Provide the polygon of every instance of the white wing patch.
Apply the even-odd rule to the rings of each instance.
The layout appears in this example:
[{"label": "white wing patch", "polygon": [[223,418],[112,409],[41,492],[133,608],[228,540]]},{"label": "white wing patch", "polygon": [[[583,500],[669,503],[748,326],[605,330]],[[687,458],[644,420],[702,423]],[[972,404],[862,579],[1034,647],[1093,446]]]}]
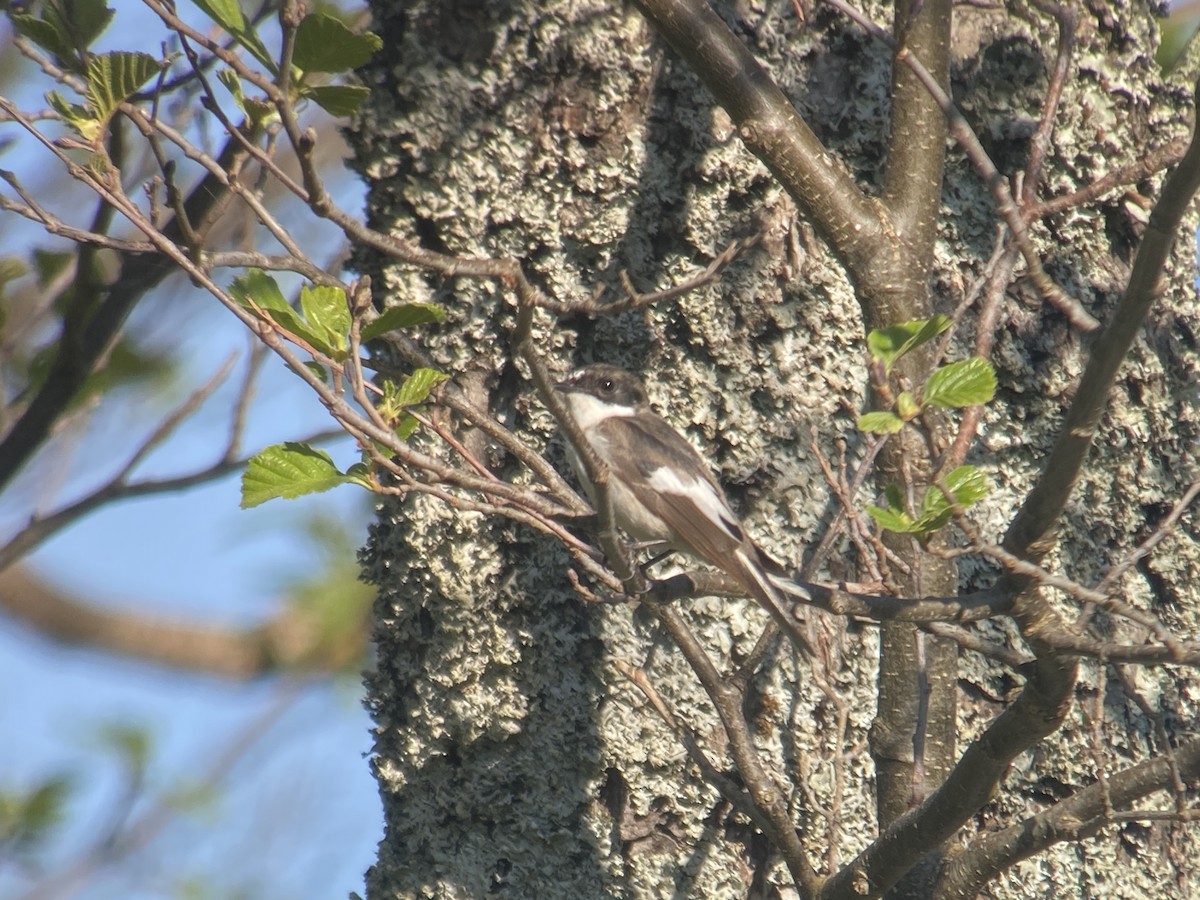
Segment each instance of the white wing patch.
[{"label": "white wing patch", "polygon": [[647,479],[648,486],[662,494],[672,494],[685,497],[699,509],[709,523],[719,528],[734,542],[740,543],[743,537],[736,529],[737,519],[713,485],[705,479],[698,477],[681,477],[679,472],[664,466],[654,470]]}]

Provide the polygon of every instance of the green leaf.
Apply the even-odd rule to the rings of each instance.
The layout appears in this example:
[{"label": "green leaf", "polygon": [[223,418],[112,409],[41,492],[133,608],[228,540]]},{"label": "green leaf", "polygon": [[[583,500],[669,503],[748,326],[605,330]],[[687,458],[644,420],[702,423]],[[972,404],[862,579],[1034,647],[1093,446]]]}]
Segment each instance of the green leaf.
[{"label": "green leaf", "polygon": [[245,98],[241,80],[233,70],[225,68],[217,70],[217,78],[223,84],[233,97],[238,107],[244,111]]},{"label": "green leaf", "polygon": [[102,122],[95,118],[89,109],[81,105],[70,103],[57,92],[51,91],[44,95],[48,103],[64,120],[68,126],[72,128],[87,141],[94,141],[100,136],[102,129]]},{"label": "green leaf", "polygon": [[945,331],[951,324],[950,318],[939,315],[925,320],[915,320],[872,331],[868,335],[867,341],[869,350],[873,358],[883,363],[888,371],[897,359]]},{"label": "green leaf", "polygon": [[238,0],[193,0],[196,6],[224,29],[254,56],[256,60],[274,74],[277,70],[276,64],[260,39],[247,22],[243,14]]},{"label": "green leaf", "polygon": [[[974,466],[966,465],[957,468],[944,477],[944,482],[959,507],[965,509],[970,507],[988,494],[990,487],[986,474]],[[931,486],[924,500],[924,512],[939,511],[949,505],[944,493],[935,486]]]},{"label": "green leaf", "polygon": [[395,432],[398,438],[402,440],[407,440],[416,430],[420,424],[419,420],[414,416],[410,414],[405,414],[400,417],[400,421],[395,427]]},{"label": "green leaf", "polygon": [[61,274],[66,271],[67,267],[74,262],[75,257],[73,253],[49,251],[42,249],[35,249],[33,255],[33,259],[37,275],[37,282],[39,287],[45,288]]},{"label": "green leaf", "polygon": [[[28,274],[28,268],[24,260],[15,256],[2,256],[0,260],[0,333],[3,333],[4,329],[8,322],[9,304],[12,298],[8,294],[8,286],[10,282],[17,280]],[[10,353],[9,358],[9,363],[13,363],[23,355],[18,353]],[[15,368],[11,372],[15,375]]]},{"label": "green leaf", "polygon": [[192,0],[207,16],[219,25],[231,35],[235,35],[246,30],[246,17],[241,15],[241,4],[236,0]]},{"label": "green leaf", "polygon": [[131,776],[141,777],[145,772],[149,763],[153,747],[153,736],[147,728],[126,723],[116,722],[109,722],[101,725],[97,732],[101,744],[115,751]]},{"label": "green leaf", "polygon": [[108,7],[105,0],[63,0],[59,2],[46,4],[44,17],[49,21],[57,20],[59,29],[65,34],[71,35],[75,42],[74,46],[81,50],[87,49],[106,29],[111,22],[115,14],[114,10]]},{"label": "green leaf", "polygon": [[387,308],[377,319],[363,327],[361,334],[363,340],[371,340],[390,332],[429,323],[440,322],[445,319],[445,311],[435,304],[417,302],[404,304]]},{"label": "green leaf", "polygon": [[[954,499],[954,504],[965,510],[987,494],[990,488],[986,475],[974,466],[960,466],[951,472],[944,478],[944,482]],[[945,526],[953,516],[954,508],[941,489],[936,485],[930,485],[923,499],[922,512],[916,523],[917,531],[921,533],[929,533]]]},{"label": "green leaf", "polygon": [[54,20],[50,21],[28,14],[15,14],[10,17],[16,31],[56,57],[59,62],[78,71],[78,58],[74,52],[68,35],[59,31]]},{"label": "green leaf", "polygon": [[115,51],[91,57],[89,61],[87,75],[87,100],[92,111],[101,122],[107,122],[120,103],[136,92],[140,87],[161,70],[155,58],[148,54],[137,52]]},{"label": "green leaf", "polygon": [[868,433],[887,434],[895,433],[902,429],[905,421],[891,411],[873,411],[865,414],[859,418],[857,426],[860,430]]},{"label": "green leaf", "polygon": [[369,490],[373,489],[367,469],[360,463],[353,466],[346,474],[337,469],[329,455],[306,444],[297,441],[270,446],[250,459],[242,478],[242,508],[248,509],[275,498],[291,499],[310,494],[326,491],[343,484],[357,484]]},{"label": "green leaf", "polygon": [[867,506],[867,512],[883,529],[897,533],[913,533],[916,529],[914,520],[906,513],[901,510],[893,509],[888,509],[872,506]]},{"label": "green leaf", "polygon": [[264,100],[247,97],[244,101],[244,110],[254,124],[260,127],[279,120],[279,113],[274,105]]},{"label": "green leaf", "polygon": [[246,23],[240,4],[237,0],[194,0],[195,4],[215,22],[232,35],[236,35],[245,31]]},{"label": "green leaf", "polygon": [[26,828],[36,833],[46,833],[64,819],[66,801],[73,786],[72,779],[65,774],[49,778],[37,786],[26,798],[24,814]]},{"label": "green leaf", "polygon": [[319,378],[322,382],[328,384],[331,380],[330,373],[326,366],[314,360],[302,363],[306,368]]},{"label": "green leaf", "polygon": [[925,403],[946,408],[960,408],[989,402],[993,398],[996,388],[995,372],[990,362],[980,356],[953,363],[936,370],[925,385],[923,395]]},{"label": "green leaf", "polygon": [[403,416],[403,404],[398,401],[400,389],[392,380],[384,379],[382,383],[382,396],[376,405],[377,410],[385,420],[394,423]]},{"label": "green leaf", "polygon": [[884,490],[887,507],[867,506],[867,512],[883,529],[898,533],[912,533],[915,529],[915,519],[907,512],[904,496],[899,486],[895,484],[888,484]]},{"label": "green leaf", "polygon": [[252,308],[255,304],[265,310],[272,311],[292,310],[274,278],[262,270],[252,268],[233,282],[229,292],[244,306]]},{"label": "green leaf", "polygon": [[156,350],[143,346],[124,336],[114,346],[103,365],[88,375],[81,386],[74,402],[84,404],[117,388],[141,385],[147,387],[155,386],[166,387],[175,371],[175,358],[164,350]]},{"label": "green leaf", "polygon": [[351,320],[345,292],[343,288],[327,285],[310,287],[302,286],[300,293],[300,306],[303,317],[311,328],[322,335],[322,346],[333,358],[341,360],[346,357],[349,344],[348,338]]},{"label": "green leaf", "polygon": [[0,839],[8,850],[17,853],[36,852],[41,844],[50,838],[54,828],[65,819],[66,806],[74,786],[73,779],[67,775],[56,775],[43,780],[31,789],[20,793],[5,791],[0,792]]},{"label": "green leaf", "polygon": [[14,25],[20,33],[51,53],[67,68],[74,72],[80,72],[82,54],[108,26],[115,12],[106,6],[105,0],[60,0],[44,4],[42,18],[26,15],[12,15]]},{"label": "green leaf", "polygon": [[424,401],[435,386],[449,377],[445,374],[431,368],[419,368],[406,378],[400,387],[396,397],[397,404],[402,407],[415,405]]},{"label": "green leaf", "polygon": [[898,485],[889,485],[883,490],[888,504],[886,509],[870,505],[866,510],[882,528],[900,534],[925,535],[945,526],[954,515],[954,504],[958,505],[960,509],[966,509],[987,495],[990,488],[987,476],[974,466],[961,466],[949,473],[943,481],[954,500],[953,505],[937,485],[930,485],[922,501],[922,512],[915,519],[905,508],[904,498]]},{"label": "green leaf", "polygon": [[432,369],[424,368],[415,370],[400,386],[386,379],[382,383],[383,396],[376,407],[380,415],[392,424],[397,436],[405,440],[415,431],[419,424],[418,420],[412,415],[406,412],[407,408],[423,403],[434,386],[449,378],[445,374]]},{"label": "green leaf", "polygon": [[[941,509],[923,514],[915,523],[913,531],[922,534],[927,534],[940,529],[946,525],[952,517],[953,510],[944,504]],[[937,489],[931,487],[930,494],[934,493]]]},{"label": "green leaf", "polygon": [[303,322],[284,296],[273,277],[259,269],[248,269],[246,273],[236,278],[230,286],[230,295],[244,307],[257,314],[268,313],[271,319],[289,331],[299,334],[307,331]]},{"label": "green leaf", "polygon": [[897,413],[902,420],[906,421],[910,421],[920,413],[921,407],[909,391],[902,391],[897,398],[896,405]]},{"label": "green leaf", "polygon": [[267,316],[278,325],[305,342],[315,350],[340,361],[346,358],[348,350],[348,336],[351,320],[344,289],[337,286],[303,286],[300,291],[300,312],[294,310],[281,291],[273,277],[259,269],[250,269],[231,284],[230,293],[238,303],[257,314]]},{"label": "green leaf", "polygon": [[296,539],[303,541],[302,551],[308,564],[302,573],[284,576],[279,592],[289,598],[289,607],[309,629],[311,659],[325,661],[341,658],[357,674],[362,666],[357,654],[365,651],[364,631],[369,628],[375,591],[360,579],[355,551],[360,539],[356,533],[336,516],[318,513],[305,516],[299,527],[294,529]]},{"label": "green leaf", "polygon": [[220,69],[217,73],[218,78],[231,94],[236,104],[250,119],[255,125],[262,126],[266,124],[279,114],[272,104],[245,96],[241,81],[235,72],[229,69]]},{"label": "green leaf", "polygon": [[246,273],[234,280],[230,287],[230,295],[243,306],[259,315],[264,314],[282,328],[316,348],[326,350],[332,349],[325,346],[326,336],[322,331],[311,328],[291,306],[282,293],[273,277],[259,269],[249,269]]},{"label": "green leaf", "polygon": [[373,32],[355,33],[336,17],[323,12],[313,12],[301,21],[296,31],[293,58],[293,63],[306,72],[341,73],[361,66],[382,47],[382,40]]},{"label": "green leaf", "polygon": [[353,115],[369,95],[369,89],[360,85],[322,85],[320,86],[303,86],[300,91],[301,96],[310,99],[331,115],[339,118]]},{"label": "green leaf", "polygon": [[21,258],[14,256],[5,256],[0,258],[0,288],[10,282],[16,280],[28,274],[28,269],[26,263]]},{"label": "green leaf", "polygon": [[946,476],[945,481],[961,507],[968,508],[990,493],[990,484],[985,473],[974,466],[965,465],[957,468]]}]

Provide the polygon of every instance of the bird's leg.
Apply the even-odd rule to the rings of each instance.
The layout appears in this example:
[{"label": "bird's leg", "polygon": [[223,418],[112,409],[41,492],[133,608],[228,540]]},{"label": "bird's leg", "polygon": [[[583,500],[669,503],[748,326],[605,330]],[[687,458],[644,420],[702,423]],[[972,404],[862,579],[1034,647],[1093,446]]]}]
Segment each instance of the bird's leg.
[{"label": "bird's leg", "polygon": [[629,545],[630,552],[636,554],[648,549],[659,548],[659,552],[655,553],[649,560],[639,566],[640,572],[646,579],[650,580],[649,569],[677,552],[670,545],[660,541],[643,541],[633,543]]}]

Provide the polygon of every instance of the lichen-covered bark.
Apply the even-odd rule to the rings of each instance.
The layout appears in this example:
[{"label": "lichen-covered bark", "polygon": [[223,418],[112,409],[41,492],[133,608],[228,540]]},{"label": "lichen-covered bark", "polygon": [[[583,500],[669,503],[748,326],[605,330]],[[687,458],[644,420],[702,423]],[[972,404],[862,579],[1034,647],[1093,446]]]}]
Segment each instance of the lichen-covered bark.
[{"label": "lichen-covered bark", "polygon": [[[718,285],[643,311],[610,318],[538,319],[539,346],[557,368],[598,359],[645,371],[657,406],[708,454],[755,537],[780,558],[798,563],[835,510],[809,447],[813,427],[827,452],[839,436],[857,446],[853,423],[864,399],[863,328],[847,278],[699,84],[632,9],[604,2],[429,2],[374,5],[384,49],[364,75],[374,97],[352,132],[358,166],[370,181],[369,221],[453,253],[518,256],[539,285],[560,299],[580,299],[624,269],[646,290],[691,274],[733,238],[766,228],[767,240],[733,265]],[[752,832],[685,763],[683,749],[613,662],[642,666],[677,715],[715,741],[716,719],[685,662],[641,611],[585,604],[568,589],[566,555],[542,537],[425,499],[384,504],[363,560],[378,586],[378,664],[368,678],[387,831],[368,881],[368,897],[742,897],[783,876]],[[1165,292],[1133,353],[1066,521],[1055,565],[1085,583],[1144,535],[1192,477],[1199,324],[1188,241],[1181,241]],[[846,861],[876,833],[867,734],[875,712],[876,630],[822,618],[833,653],[828,671],[784,655],[763,679],[758,743],[784,782],[803,782],[790,799],[803,837],[818,863]],[[1155,23],[1145,8],[1115,10],[1100,2],[1081,13],[1078,73],[1067,86],[1042,196],[1067,193],[1186,131],[1187,94],[1178,85],[1158,83],[1152,65]],[[823,6],[798,23],[785,3],[723,10],[821,139],[874,191],[887,124],[890,52]],[[1052,441],[1086,352],[1085,343],[1018,278],[1003,310],[995,357],[1002,388],[971,461],[989,470],[995,489],[976,516],[982,531],[999,539]],[[1056,35],[1051,20],[957,6],[951,70],[955,94],[1003,173],[1018,169],[1044,94]],[[437,298],[451,316],[424,344],[445,371],[479,378],[498,417],[561,460],[552,425],[507,349],[514,308],[494,284],[436,279],[360,255],[355,264],[398,299]],[[1021,865],[991,889],[997,898],[1067,893],[1099,897],[1185,895],[1196,849],[1186,829],[1132,824]],[[1088,666],[1065,731],[1018,761],[978,827],[1012,821],[1095,777],[1087,721],[1096,689],[1109,690],[1102,736],[1118,764],[1161,751],[1149,720]],[[1141,223],[1136,194],[1115,192],[1094,213],[1058,215],[1034,229],[1050,274],[1102,321],[1122,287]],[[932,281],[936,310],[951,313],[990,253],[997,220],[985,187],[951,148]],[[1199,632],[1200,543],[1188,524],[1129,579],[1126,600],[1158,610],[1186,633]],[[766,617],[745,601],[698,600],[686,607],[694,628],[724,660],[747,653]],[[992,721],[1021,678],[963,653],[960,748]],[[1145,692],[1194,720],[1197,683],[1187,672],[1137,672]],[[823,678],[848,701],[847,731],[837,732],[838,712],[817,681]],[[968,561],[965,588],[994,577]],[[850,558],[831,563],[834,578],[856,578]],[[845,763],[843,791],[835,796],[835,756]],[[886,24],[887,10],[868,4],[867,12]],[[1152,199],[1160,178],[1137,188]],[[516,469],[491,456],[501,474]]]}]

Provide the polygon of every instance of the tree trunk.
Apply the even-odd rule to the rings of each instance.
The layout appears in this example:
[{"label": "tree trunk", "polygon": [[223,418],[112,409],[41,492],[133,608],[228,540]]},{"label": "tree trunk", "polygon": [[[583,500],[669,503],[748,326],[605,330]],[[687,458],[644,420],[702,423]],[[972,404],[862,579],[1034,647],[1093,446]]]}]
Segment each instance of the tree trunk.
[{"label": "tree trunk", "polygon": [[[713,285],[618,316],[539,317],[535,327],[545,359],[559,372],[588,361],[612,362],[645,374],[655,406],[704,451],[756,541],[797,568],[837,512],[811,443],[834,460],[842,438],[855,456],[865,443],[854,423],[868,402],[864,332],[892,322],[856,264],[838,260],[696,77],[634,8],[610,3],[449,2],[373,3],[383,50],[363,73],[374,94],[352,133],[357,165],[369,181],[368,223],[452,253],[518,257],[537,285],[560,300],[584,300],[598,284],[619,296],[621,270],[644,292],[693,276],[735,238],[762,235]],[[644,609],[582,601],[567,579],[568,555],[550,540],[510,524],[414,497],[383,505],[363,561],[378,589],[377,668],[367,677],[386,827],[367,897],[762,897],[788,877],[753,826],[733,813],[687,762],[684,747],[622,671],[641,666],[673,713],[716,747],[722,731],[685,661]],[[828,875],[933,788],[1023,681],[1007,669],[902,626],[888,626],[882,672],[879,630],[814,612],[822,659],[808,661],[780,648],[759,676],[758,748],[773,767],[816,866]],[[1195,402],[1197,314],[1189,242],[1181,241],[1144,339],[1139,339],[1063,528],[1056,567],[1089,584],[1117,551],[1135,545],[1182,491],[1200,428]],[[1188,94],[1153,68],[1156,23],[1147,10],[1096,3],[1081,12],[1073,59],[1086,61],[1067,83],[1040,198],[1065,195],[1187,132]],[[827,6],[808,8],[801,24],[787,4],[721,6],[721,12],[827,146],[871,194],[902,192],[903,171],[883,183],[893,52]],[[1002,389],[971,459],[991,472],[994,490],[975,517],[998,542],[1053,440],[1086,353],[1085,340],[1020,277],[1002,305],[993,355]],[[355,261],[383,297],[438,300],[451,315],[423,348],[507,424],[562,464],[562,441],[509,347],[516,309],[496,286],[389,267],[363,250]],[[1053,18],[958,5],[947,56],[953,92],[1003,174],[1023,169],[1059,43]],[[1188,885],[1195,838],[1180,827],[1126,823],[1080,845],[1062,844],[988,888],[995,897],[1156,895]],[[991,255],[998,220],[988,187],[950,145],[936,235],[918,258],[893,247],[916,308],[952,315]],[[1050,217],[1032,229],[1049,275],[1103,322],[1123,287],[1142,223],[1135,191],[1107,195],[1095,215]],[[1105,676],[1085,667],[1065,729],[1023,756],[965,836],[1017,820],[1095,776],[1087,720]],[[1181,630],[1195,634],[1200,547],[1189,524],[1142,570],[1129,599],[1165,608]],[[681,607],[712,655],[730,670],[749,653],[767,617],[747,600],[699,599]],[[1135,761],[1154,753],[1157,739],[1145,712],[1125,703],[1101,728]],[[912,589],[933,595],[994,582],[994,571],[972,563],[959,571],[916,550],[927,578]],[[901,890],[928,897],[943,867],[933,856]],[[858,581],[857,559],[847,546],[824,575]],[[1149,669],[1152,693],[1180,694],[1185,677]],[[482,452],[501,476],[517,469],[481,439]],[[872,3],[864,11],[886,25],[892,12]],[[1153,199],[1161,178],[1135,186]],[[949,358],[973,352],[966,334]],[[933,103],[928,128],[945,129]]]}]

